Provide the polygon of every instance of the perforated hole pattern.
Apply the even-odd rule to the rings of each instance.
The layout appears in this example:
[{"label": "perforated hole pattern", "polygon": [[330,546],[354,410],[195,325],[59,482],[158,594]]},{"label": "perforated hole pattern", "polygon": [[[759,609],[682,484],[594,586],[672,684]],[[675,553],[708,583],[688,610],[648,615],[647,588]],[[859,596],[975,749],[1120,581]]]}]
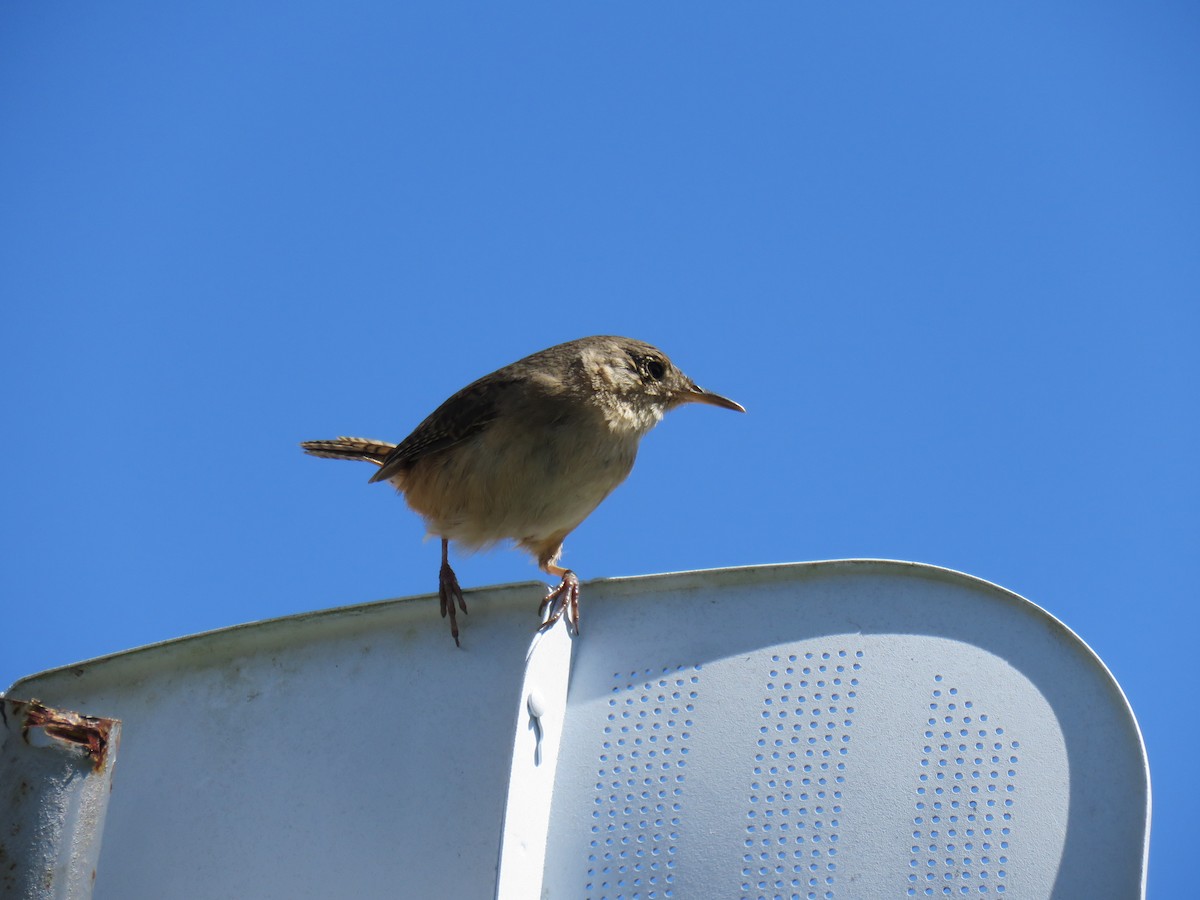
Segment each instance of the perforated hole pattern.
[{"label": "perforated hole pattern", "polygon": [[828,900],[834,896],[842,799],[863,655],[862,650],[840,650],[771,656],[750,788],[741,889],[743,898],[803,897],[807,900]]},{"label": "perforated hole pattern", "polygon": [[958,688],[947,685],[942,675],[936,675],[928,708],[929,712],[918,781],[907,895],[912,896],[948,896],[977,894],[1005,894],[1020,742],[1005,734],[1005,729],[961,695]]},{"label": "perforated hole pattern", "polygon": [[[834,900],[837,887],[840,826],[864,656],[862,649],[841,649],[770,656],[751,776],[740,882],[741,900]],[[701,681],[701,665],[614,674],[595,782],[586,890],[589,900],[657,900],[675,897],[677,851],[681,828],[689,743]],[[915,812],[906,888],[907,896],[1005,895],[1020,743],[937,674],[928,701],[921,757],[918,761]]]},{"label": "perforated hole pattern", "polygon": [[614,674],[595,787],[586,887],[588,896],[603,900],[652,900],[675,897],[673,886],[690,732],[700,681],[701,666],[681,667]]}]

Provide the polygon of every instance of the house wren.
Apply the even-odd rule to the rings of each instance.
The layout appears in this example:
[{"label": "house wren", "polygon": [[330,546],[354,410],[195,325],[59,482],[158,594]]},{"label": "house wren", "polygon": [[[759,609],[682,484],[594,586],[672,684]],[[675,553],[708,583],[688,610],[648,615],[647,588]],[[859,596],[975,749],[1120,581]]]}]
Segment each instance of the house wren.
[{"label": "house wren", "polygon": [[443,544],[439,594],[442,617],[449,614],[452,637],[459,644],[455,604],[465,613],[467,609],[460,586],[447,558],[449,540],[473,551],[509,539],[534,556],[542,570],[562,580],[543,600],[538,614],[551,607],[544,629],[564,614],[579,633],[579,581],[573,572],[557,565],[564,540],[632,470],[640,439],[660,421],[666,411],[685,403],[698,402],[744,412],[738,403],[700,388],[655,347],[640,341],[614,336],[592,336],[549,347],[478,379],[445,401],[399,444],[348,437],[301,443],[303,450],[314,456],[368,461],[380,467],[369,482],[390,481]]}]

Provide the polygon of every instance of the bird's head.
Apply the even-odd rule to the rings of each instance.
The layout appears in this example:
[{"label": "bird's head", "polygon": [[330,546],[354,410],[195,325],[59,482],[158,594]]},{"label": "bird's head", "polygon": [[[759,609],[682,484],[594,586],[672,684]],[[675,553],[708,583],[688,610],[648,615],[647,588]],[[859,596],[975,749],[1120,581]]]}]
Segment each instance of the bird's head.
[{"label": "bird's head", "polygon": [[617,337],[597,337],[582,340],[581,363],[595,391],[596,397],[613,427],[643,434],[655,425],[669,409],[688,403],[703,403],[741,412],[746,410],[734,401],[701,388],[673,364],[666,354],[652,345],[632,339]]}]

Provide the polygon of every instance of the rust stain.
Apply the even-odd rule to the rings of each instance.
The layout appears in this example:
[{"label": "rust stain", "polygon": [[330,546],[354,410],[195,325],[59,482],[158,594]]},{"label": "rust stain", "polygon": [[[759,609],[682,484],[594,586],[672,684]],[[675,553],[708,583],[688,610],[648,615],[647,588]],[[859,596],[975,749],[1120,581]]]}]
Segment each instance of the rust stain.
[{"label": "rust stain", "polygon": [[73,712],[53,709],[34,699],[27,702],[14,701],[13,705],[18,715],[23,716],[22,733],[27,742],[29,728],[40,727],[50,737],[85,748],[92,761],[93,770],[98,771],[104,767],[109,747],[109,736],[114,720],[81,715]]}]

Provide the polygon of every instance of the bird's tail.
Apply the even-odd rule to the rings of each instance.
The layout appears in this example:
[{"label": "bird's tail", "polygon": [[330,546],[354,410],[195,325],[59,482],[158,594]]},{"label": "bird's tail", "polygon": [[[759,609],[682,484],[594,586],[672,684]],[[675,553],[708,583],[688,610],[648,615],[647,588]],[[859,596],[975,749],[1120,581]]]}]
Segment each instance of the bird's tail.
[{"label": "bird's tail", "polygon": [[305,441],[300,445],[306,453],[317,457],[366,461],[381,466],[396,445],[391,443],[354,437],[342,436],[332,440]]}]

